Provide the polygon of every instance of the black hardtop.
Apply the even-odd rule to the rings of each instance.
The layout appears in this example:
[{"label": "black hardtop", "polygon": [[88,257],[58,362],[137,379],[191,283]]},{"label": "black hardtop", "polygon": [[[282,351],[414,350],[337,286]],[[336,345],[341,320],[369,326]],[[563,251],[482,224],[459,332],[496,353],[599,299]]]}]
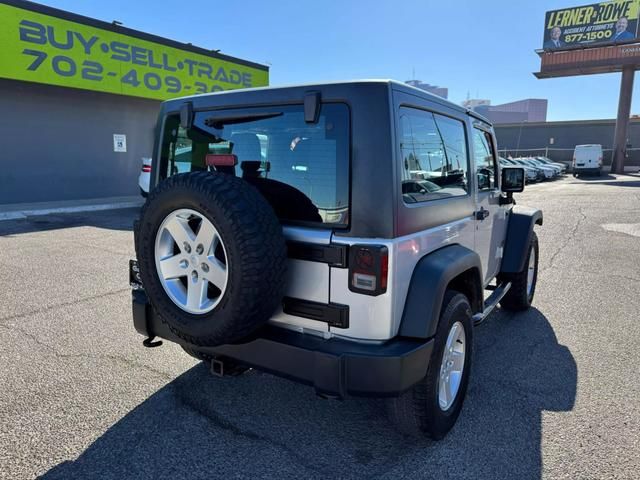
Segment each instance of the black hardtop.
[{"label": "black hardtop", "polygon": [[[400,184],[396,148],[394,97],[414,98],[418,104],[426,108],[445,111],[462,118],[469,115],[486,122],[483,118],[447,100],[406,84],[390,80],[356,80],[345,82],[323,83],[276,87],[266,87],[219,92],[183,97],[166,101],[162,105],[158,126],[161,132],[164,116],[171,114],[178,114],[182,105],[191,102],[194,112],[203,111],[264,106],[303,104],[306,95],[313,91],[318,94],[322,103],[340,102],[348,105],[350,112],[350,196],[349,229],[335,231],[336,236],[366,238],[382,238],[389,239],[419,230],[431,223],[445,220],[427,212],[426,206],[415,210],[411,215],[419,222],[404,226],[405,221],[399,218],[397,209],[405,209],[399,194]],[[448,216],[462,215],[455,209]],[[155,158],[159,146],[157,142]]]},{"label": "black hardtop", "polygon": [[458,105],[443,98],[420,89],[398,81],[387,79],[367,79],[363,80],[338,81],[333,82],[261,87],[231,90],[201,94],[181,97],[165,101],[163,107],[165,111],[178,110],[182,103],[189,101],[193,103],[195,108],[204,109],[208,107],[215,108],[232,105],[245,106],[260,104],[270,104],[280,102],[301,102],[304,94],[309,91],[317,91],[329,94],[336,92],[356,94],[360,89],[368,89],[373,86],[383,87],[377,91],[388,90],[403,91],[410,94],[423,97],[430,101],[453,109],[461,113],[471,113],[481,119],[482,117]]}]

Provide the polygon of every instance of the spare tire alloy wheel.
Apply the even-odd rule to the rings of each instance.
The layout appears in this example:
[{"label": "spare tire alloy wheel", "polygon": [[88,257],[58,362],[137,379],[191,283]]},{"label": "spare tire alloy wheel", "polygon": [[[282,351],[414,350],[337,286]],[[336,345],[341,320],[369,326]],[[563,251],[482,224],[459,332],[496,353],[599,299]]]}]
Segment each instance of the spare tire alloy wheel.
[{"label": "spare tire alloy wheel", "polygon": [[155,264],[161,284],[170,299],[181,309],[192,314],[205,314],[214,309],[224,295],[229,278],[225,245],[213,224],[203,214],[191,209],[181,209],[170,213],[159,227],[155,244]]},{"label": "spare tire alloy wheel", "polygon": [[254,187],[238,177],[218,172],[193,172],[175,175],[160,183],[149,196],[141,212],[136,238],[136,252],[145,291],[154,311],[165,325],[189,348],[227,344],[244,339],[267,322],[281,304],[286,276],[287,250],[281,224],[269,203]]}]

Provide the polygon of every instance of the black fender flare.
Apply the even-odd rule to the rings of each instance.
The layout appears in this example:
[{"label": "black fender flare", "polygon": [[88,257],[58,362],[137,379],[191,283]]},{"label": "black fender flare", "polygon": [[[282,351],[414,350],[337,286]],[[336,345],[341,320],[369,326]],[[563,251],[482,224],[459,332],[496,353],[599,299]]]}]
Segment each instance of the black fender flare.
[{"label": "black fender flare", "polygon": [[543,216],[542,211],[537,209],[524,207],[514,207],[509,216],[507,231],[500,273],[506,274],[517,273],[521,272],[524,268],[529,246],[533,232],[534,225],[543,225]]},{"label": "black fender flare", "polygon": [[405,337],[424,338],[429,338],[435,335],[445,292],[450,282],[466,272],[471,276],[470,285],[472,292],[469,299],[474,313],[482,310],[483,296],[483,286],[481,278],[481,259],[477,253],[461,245],[456,244],[444,247],[428,254],[419,260],[414,269],[405,302],[401,323],[398,334]]}]

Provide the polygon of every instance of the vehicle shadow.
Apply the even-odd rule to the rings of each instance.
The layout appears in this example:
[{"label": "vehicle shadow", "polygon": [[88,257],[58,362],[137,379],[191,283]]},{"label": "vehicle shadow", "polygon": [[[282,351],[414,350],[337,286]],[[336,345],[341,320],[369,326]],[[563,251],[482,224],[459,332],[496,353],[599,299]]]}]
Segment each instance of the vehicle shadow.
[{"label": "vehicle shadow", "polygon": [[320,400],[308,388],[262,373],[251,373],[235,378],[216,378],[211,376],[203,364],[194,367],[154,394],[111,427],[76,459],[58,464],[42,477],[46,480],[92,478],[116,479],[127,478],[399,478],[541,478],[541,451],[542,411],[570,411],[574,405],[577,377],[576,363],[567,347],[559,345],[550,323],[540,311],[532,309],[525,313],[514,315],[497,310],[475,333],[475,361],[467,401],[457,425],[443,441],[435,442],[402,436],[395,431],[386,418],[384,401],[377,399],[350,399],[344,402]]},{"label": "vehicle shadow", "polygon": [[582,173],[577,178],[573,177],[577,180],[589,182],[597,181],[601,181],[616,180],[616,178],[613,174],[603,173],[600,175],[594,174],[590,174]]},{"label": "vehicle shadow", "polygon": [[640,180],[626,180],[606,181],[596,181],[596,179],[583,182],[583,178],[581,177],[571,182],[571,184],[596,185],[610,186],[621,187],[627,187],[636,188],[640,187]]},{"label": "vehicle shadow", "polygon": [[23,219],[7,220],[0,221],[0,236],[6,236],[17,235],[42,231],[47,231],[77,227],[88,226],[105,229],[127,231],[133,230],[133,221],[138,218],[140,209],[138,207],[121,209],[75,213],[66,213],[31,216]]}]

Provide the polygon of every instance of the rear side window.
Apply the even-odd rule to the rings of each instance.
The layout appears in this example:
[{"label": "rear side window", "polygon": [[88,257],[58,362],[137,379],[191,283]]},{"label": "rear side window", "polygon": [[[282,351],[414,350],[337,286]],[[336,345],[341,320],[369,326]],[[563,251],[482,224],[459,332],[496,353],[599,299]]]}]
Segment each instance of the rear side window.
[{"label": "rear side window", "polygon": [[400,146],[402,166],[401,186],[404,202],[415,203],[456,196],[468,195],[468,158],[464,122],[429,112],[402,106],[400,110]]},{"label": "rear side window", "polygon": [[348,226],[349,209],[349,110],[345,104],[323,104],[317,124],[305,123],[303,105],[209,111],[196,113],[193,127],[187,131],[180,127],[177,114],[166,118],[161,159],[161,173],[164,179],[176,173],[203,170],[216,170],[241,177],[256,187],[270,203],[282,221],[296,223],[330,224],[334,226]]}]

